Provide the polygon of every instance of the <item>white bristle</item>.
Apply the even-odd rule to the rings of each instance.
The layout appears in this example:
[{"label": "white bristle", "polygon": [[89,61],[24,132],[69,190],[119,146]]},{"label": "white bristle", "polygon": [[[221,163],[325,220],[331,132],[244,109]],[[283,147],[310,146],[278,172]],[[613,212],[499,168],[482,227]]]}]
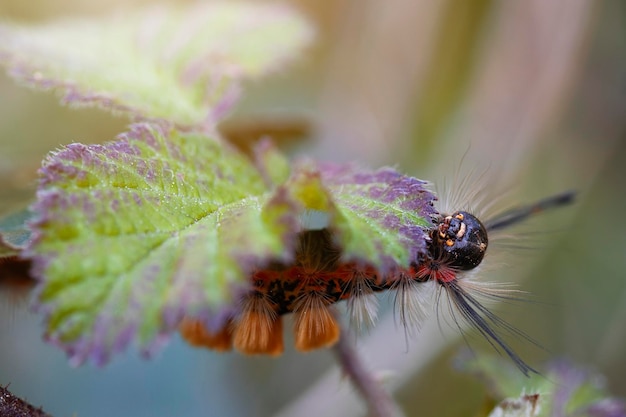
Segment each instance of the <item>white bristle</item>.
[{"label": "white bristle", "polygon": [[367,291],[354,291],[351,297],[348,299],[347,304],[350,320],[350,324],[358,332],[371,328],[375,324],[378,314],[378,299],[371,289],[368,286]]},{"label": "white bristle", "polygon": [[430,280],[426,282],[418,282],[406,275],[402,274],[397,278],[392,288],[395,292],[394,299],[394,304],[397,310],[400,324],[406,329],[408,333],[418,332],[423,322],[430,312],[436,288],[436,284],[434,280]]}]

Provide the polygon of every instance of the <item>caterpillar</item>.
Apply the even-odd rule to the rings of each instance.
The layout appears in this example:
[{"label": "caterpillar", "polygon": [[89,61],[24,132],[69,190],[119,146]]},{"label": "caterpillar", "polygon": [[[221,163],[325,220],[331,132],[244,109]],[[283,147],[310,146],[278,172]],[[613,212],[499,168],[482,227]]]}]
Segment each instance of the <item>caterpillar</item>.
[{"label": "caterpillar", "polygon": [[303,352],[331,346],[337,342],[341,331],[333,308],[336,303],[346,300],[351,319],[357,327],[375,322],[377,308],[376,293],[394,291],[401,324],[407,327],[418,326],[427,313],[423,308],[437,287],[457,313],[491,343],[494,348],[505,352],[525,375],[535,371],[510,348],[498,334],[497,329],[524,335],[492,312],[479,301],[481,296],[506,299],[510,297],[509,290],[485,286],[466,278],[466,273],[480,265],[488,249],[490,233],[518,223],[539,212],[572,203],[575,193],[565,192],[539,201],[533,204],[508,210],[483,222],[467,211],[462,210],[447,214],[438,214],[433,220],[433,226],[427,230],[427,252],[416,259],[407,267],[381,277],[375,268],[342,261],[340,247],[335,243],[332,231],[326,228],[302,231],[298,236],[294,262],[289,265],[274,263],[253,273],[250,278],[250,290],[240,301],[238,312],[218,331],[209,331],[200,320],[188,317],[184,318],[179,327],[180,334],[189,344],[224,351],[233,348],[245,354],[280,355],[283,350],[283,315],[294,314],[295,349]]}]

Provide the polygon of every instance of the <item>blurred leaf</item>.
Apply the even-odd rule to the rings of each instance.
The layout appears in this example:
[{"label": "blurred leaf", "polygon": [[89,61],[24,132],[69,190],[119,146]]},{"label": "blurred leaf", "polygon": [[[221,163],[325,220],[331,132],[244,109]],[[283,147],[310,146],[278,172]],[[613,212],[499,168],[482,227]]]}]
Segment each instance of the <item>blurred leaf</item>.
[{"label": "blurred leaf", "polygon": [[271,261],[288,262],[293,259],[297,234],[302,229],[300,219],[308,209],[326,212],[346,258],[368,263],[381,270],[406,265],[426,248],[424,227],[429,226],[434,196],[424,188],[424,183],[386,168],[372,173],[350,166],[318,165],[307,162],[296,165],[290,178],[280,186],[270,184],[287,176],[289,167],[276,151],[260,153],[259,170],[242,155],[215,138],[145,124],[136,126],[114,143],[88,146],[74,143],[49,156],[43,165],[35,212],[33,245],[26,252],[35,259],[34,272],[39,277],[38,302],[47,317],[47,338],[63,346],[76,364],[89,358],[100,365],[133,340],[148,354],[175,328],[183,316],[199,317],[212,326],[222,324],[236,306],[237,288],[244,288],[253,269]]},{"label": "blurred leaf", "polygon": [[0,25],[0,60],[14,77],[32,87],[57,90],[64,93],[63,102],[84,107],[95,105],[142,120],[168,120],[178,125],[211,128],[230,108],[238,96],[238,80],[262,75],[281,66],[312,39],[312,29],[296,14],[285,7],[239,3],[198,3],[194,6],[185,8],[165,7],[142,10],[105,19],[66,20],[37,27],[23,27],[11,24]]},{"label": "blurred leaf", "polygon": [[480,357],[470,357],[463,354],[458,362],[463,370],[477,376],[485,382],[495,400],[501,402],[490,415],[506,417],[529,416],[554,417],[569,416],[626,417],[626,402],[620,399],[612,398],[606,388],[605,380],[600,376],[564,360],[555,361],[547,366],[545,375],[532,375],[528,379],[503,358],[480,354]]},{"label": "blurred leaf", "polygon": [[264,139],[254,149],[255,160],[257,167],[264,177],[265,180],[268,185],[275,186],[286,181],[290,174],[290,167],[289,162],[285,156],[278,150],[270,140]]}]

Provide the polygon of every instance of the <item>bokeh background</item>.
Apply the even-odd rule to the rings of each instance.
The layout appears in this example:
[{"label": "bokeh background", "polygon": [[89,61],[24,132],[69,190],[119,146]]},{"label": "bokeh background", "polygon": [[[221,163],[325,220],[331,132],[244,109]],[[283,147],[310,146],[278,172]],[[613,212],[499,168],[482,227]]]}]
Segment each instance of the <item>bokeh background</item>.
[{"label": "bokeh background", "polygon": [[[543,344],[543,351],[522,340],[510,342],[524,358],[535,366],[554,358],[566,357],[602,372],[613,394],[626,397],[626,172],[626,3],[616,0],[441,1],[334,1],[291,0],[317,28],[318,40],[295,65],[281,73],[246,85],[246,95],[232,118],[236,121],[267,115],[306,118],[314,130],[309,140],[282,144],[289,154],[341,161],[356,161],[369,166],[393,165],[404,172],[454,189],[466,173],[486,171],[488,181],[479,183],[489,200],[504,195],[501,205],[521,203],[567,189],[579,190],[577,205],[536,219],[525,227],[511,230],[508,244],[490,250],[483,273],[485,281],[516,282],[533,294],[533,303],[494,306],[505,318]],[[146,362],[132,349],[101,370],[90,366],[70,368],[62,352],[42,342],[40,319],[28,311],[28,295],[19,295],[0,288],[0,384],[9,384],[12,391],[57,416],[249,416],[364,415],[364,409],[347,380],[341,380],[331,350],[299,355],[290,346],[280,359],[256,358],[191,349],[176,337],[158,357]],[[388,310],[376,328],[357,339],[357,347],[395,395],[409,416],[479,416],[487,394],[480,382],[452,367],[453,359],[464,343],[454,331],[441,333],[434,317],[417,337],[406,339]],[[125,129],[127,121],[96,110],[73,110],[59,106],[56,96],[20,88],[3,74],[0,78],[0,215],[25,205],[33,196],[36,169],[47,152],[70,142],[104,142]],[[148,1],[45,0],[28,2],[0,0],[0,18],[34,23],[74,15],[97,15]],[[492,353],[471,332],[468,339],[477,355]]]}]

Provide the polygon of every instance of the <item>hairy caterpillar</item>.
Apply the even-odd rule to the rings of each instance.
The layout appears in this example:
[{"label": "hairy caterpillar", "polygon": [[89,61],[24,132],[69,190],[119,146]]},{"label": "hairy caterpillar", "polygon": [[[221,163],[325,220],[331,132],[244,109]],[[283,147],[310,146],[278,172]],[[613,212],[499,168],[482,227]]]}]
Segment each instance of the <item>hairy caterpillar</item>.
[{"label": "hairy caterpillar", "polygon": [[426,313],[422,307],[434,293],[433,289],[440,288],[462,319],[467,321],[496,348],[505,352],[524,373],[534,372],[503,340],[497,333],[497,329],[522,334],[481,304],[479,296],[510,299],[509,290],[489,287],[466,279],[464,273],[475,268],[481,263],[489,245],[489,233],[516,224],[539,212],[571,203],[575,193],[568,192],[541,200],[530,205],[509,210],[483,222],[467,211],[457,211],[450,214],[439,214],[433,221],[433,227],[428,230],[428,252],[417,259],[406,269],[396,271],[386,276],[380,276],[375,269],[341,261],[341,248],[334,243],[332,233],[328,229],[306,230],[299,234],[294,264],[273,264],[251,275],[251,291],[240,300],[239,313],[230,319],[227,324],[216,332],[211,332],[198,320],[186,317],[180,325],[180,333],[190,344],[221,350],[235,349],[246,354],[260,354],[279,355],[283,350],[283,331],[282,316],[291,313],[295,315],[294,325],[295,345],[298,350],[305,351],[331,346],[339,339],[339,325],[332,310],[335,303],[347,299],[351,320],[358,326],[375,322],[377,306],[374,293],[393,290],[402,325],[417,326]]}]

